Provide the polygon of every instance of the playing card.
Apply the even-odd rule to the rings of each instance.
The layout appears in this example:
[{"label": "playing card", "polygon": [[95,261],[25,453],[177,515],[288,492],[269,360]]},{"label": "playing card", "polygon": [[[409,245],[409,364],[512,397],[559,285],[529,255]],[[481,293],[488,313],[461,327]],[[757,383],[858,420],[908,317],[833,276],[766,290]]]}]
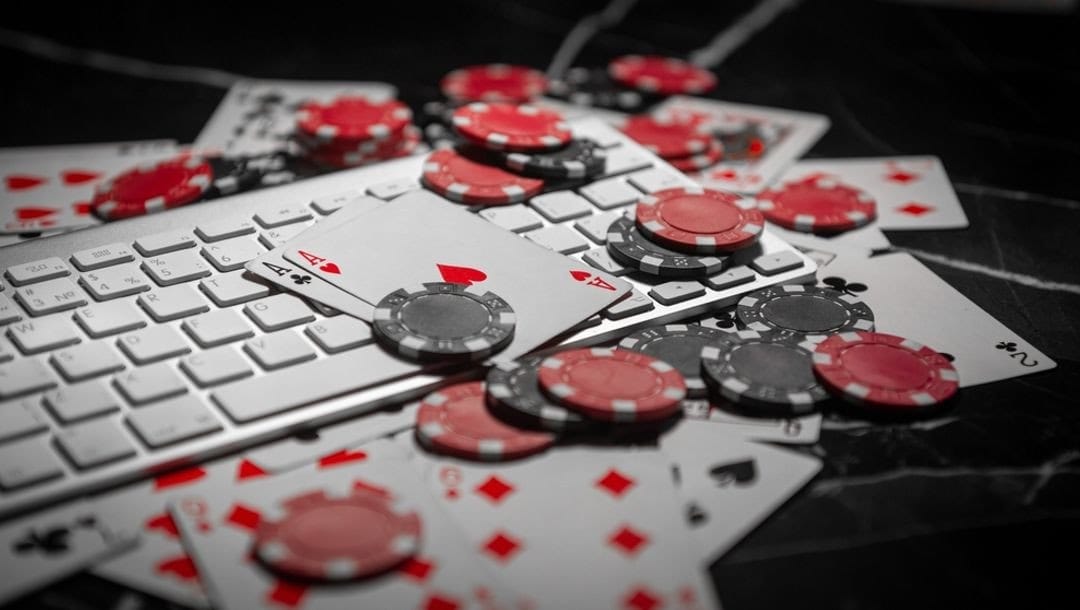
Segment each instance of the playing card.
[{"label": "playing card", "polygon": [[341,95],[362,95],[378,102],[392,98],[397,94],[393,85],[375,82],[347,82],[268,80],[242,80],[232,86],[198,136],[194,145],[200,149],[219,151],[230,156],[245,154],[262,154],[286,149],[295,125],[295,112],[302,102],[310,100],[328,102]]},{"label": "playing card", "polygon": [[512,343],[499,354],[504,358],[516,358],[610,305],[631,290],[628,283],[510,233],[459,206],[426,191],[413,191],[313,239],[303,236],[286,244],[283,257],[368,303],[377,303],[389,293],[404,287],[417,287],[426,282],[448,282],[467,285],[478,292],[492,291],[512,307],[517,321]]},{"label": "playing card", "polygon": [[136,533],[129,528],[113,529],[103,519],[102,508],[84,500],[74,502],[7,521],[0,525],[0,565],[3,569],[0,579],[0,604],[59,580],[101,559],[136,544]]},{"label": "playing card", "polygon": [[961,388],[1052,369],[1056,363],[968,299],[910,255],[903,253],[885,254],[868,258],[853,252],[835,252],[835,257],[817,272],[819,280],[825,284],[863,300],[874,312],[876,330],[909,338],[948,355],[957,370]]},{"label": "playing card", "polygon": [[750,417],[734,413],[731,409],[725,409],[727,402],[718,400],[684,400],[683,405],[683,413],[686,418],[712,423],[723,433],[751,440],[775,442],[789,444],[814,444],[819,439],[822,418],[820,414],[809,415],[784,419]]},{"label": "playing card", "polygon": [[807,248],[817,250],[832,251],[838,248],[852,249],[860,251],[864,256],[868,256],[875,252],[887,250],[891,247],[891,243],[875,222],[868,225],[840,233],[829,235],[821,235],[791,230],[784,228],[772,223],[768,223],[768,230],[790,244],[799,248]]},{"label": "playing card", "polygon": [[[248,610],[254,608],[292,608],[310,610],[373,608],[495,608],[503,595],[501,587],[489,572],[469,558],[469,548],[462,534],[448,520],[412,466],[398,455],[365,459],[338,466],[307,467],[235,490],[188,494],[171,503],[171,511],[206,581],[214,606],[226,610]],[[399,507],[412,509],[419,515],[421,528],[419,553],[384,574],[326,586],[303,581],[273,572],[251,556],[258,524],[283,517],[283,503],[296,497],[318,495],[337,499],[358,488],[391,496]]]},{"label": "playing card", "polygon": [[178,152],[175,142],[166,140],[85,145],[0,149],[0,173],[4,181],[0,191],[0,233],[13,234],[76,228],[98,224],[89,207],[96,184],[141,162],[168,157]]}]

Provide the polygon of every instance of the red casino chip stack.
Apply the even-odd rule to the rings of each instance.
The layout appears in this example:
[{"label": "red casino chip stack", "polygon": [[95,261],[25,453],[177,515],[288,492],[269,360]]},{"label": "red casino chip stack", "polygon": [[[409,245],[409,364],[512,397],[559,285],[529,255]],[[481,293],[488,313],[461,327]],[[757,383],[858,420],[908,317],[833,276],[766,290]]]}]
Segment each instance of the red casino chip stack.
[{"label": "red casino chip stack", "polygon": [[779,187],[766,190],[757,196],[759,208],[770,222],[795,231],[819,233],[837,233],[864,226],[876,218],[876,203],[872,196],[856,187],[840,183],[828,178],[815,178],[785,184]]},{"label": "red casino chip stack", "polygon": [[296,114],[295,138],[307,158],[319,165],[334,168],[356,167],[413,154],[421,141],[420,130],[411,124],[412,114],[406,105],[396,100],[374,101],[362,96],[342,96],[328,103],[312,101],[303,104]]},{"label": "red casino chip stack", "polygon": [[470,143],[491,150],[521,152],[525,153],[550,151],[562,148],[570,142],[572,135],[569,127],[557,112],[527,105],[493,104],[477,102],[459,108],[452,113],[453,128]]},{"label": "red casino chip stack", "polygon": [[764,219],[753,200],[733,193],[695,187],[666,189],[642,198],[636,206],[635,219],[639,230],[652,241],[671,249],[694,254],[713,254],[719,252],[729,252],[745,248],[757,242],[763,229]]},{"label": "red casino chip stack", "polygon": [[501,205],[518,203],[538,194],[544,185],[542,180],[520,176],[496,166],[482,163],[465,156],[453,149],[449,148],[434,151],[424,163],[421,181],[426,187],[450,200],[471,205]]},{"label": "red casino chip stack", "polygon": [[489,64],[464,67],[448,73],[440,82],[440,89],[445,96],[452,101],[460,103],[477,101],[486,102],[525,103],[543,94],[548,85],[546,77],[540,71],[523,66],[500,64]]},{"label": "red casino chip stack", "polygon": [[715,76],[708,71],[676,58],[657,56],[626,55],[616,58],[609,63],[608,70],[612,79],[619,83],[642,91],[664,95],[699,94],[712,90],[717,84]]},{"label": "red casino chip stack", "polygon": [[198,156],[182,156],[176,158],[133,168],[120,174],[98,186],[90,205],[95,215],[106,220],[114,220],[138,216],[185,205],[197,201],[210,187],[214,178],[211,164]]},{"label": "red casino chip stack", "polygon": [[724,149],[722,143],[706,125],[693,120],[665,120],[646,115],[631,116],[624,124],[622,130],[625,134],[681,171],[688,172],[701,170],[716,164],[723,158]]}]

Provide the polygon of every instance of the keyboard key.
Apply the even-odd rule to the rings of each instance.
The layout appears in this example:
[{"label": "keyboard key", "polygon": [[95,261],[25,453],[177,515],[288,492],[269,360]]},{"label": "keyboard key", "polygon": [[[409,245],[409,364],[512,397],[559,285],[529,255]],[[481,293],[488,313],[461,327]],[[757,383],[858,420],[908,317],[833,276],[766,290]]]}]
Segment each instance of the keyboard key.
[{"label": "keyboard key", "polygon": [[305,333],[319,345],[327,353],[336,353],[369,344],[373,341],[371,328],[367,323],[349,316],[340,316],[335,318],[318,321],[308,325],[305,329]]},{"label": "keyboard key", "polygon": [[621,178],[612,178],[594,182],[579,189],[580,194],[584,196],[600,209],[606,210],[631,204],[637,201],[643,195],[639,191],[630,186]]},{"label": "keyboard key", "polygon": [[579,123],[572,125],[573,133],[575,138],[586,138],[591,139],[597,143],[601,148],[607,149],[622,146],[625,138],[620,132],[595,123]]},{"label": "keyboard key", "polygon": [[136,452],[132,442],[116,420],[108,418],[77,424],[66,428],[56,433],[56,439],[63,452],[77,468],[87,469],[134,456]]},{"label": "keyboard key", "polygon": [[11,266],[6,269],[6,275],[13,285],[22,286],[47,280],[66,276],[71,273],[67,265],[57,256],[18,265]]},{"label": "keyboard key", "polygon": [[44,364],[35,359],[29,358],[23,358],[0,365],[0,399],[5,399],[33,392],[50,389],[56,386],[56,379]]},{"label": "keyboard key", "polygon": [[228,346],[223,346],[187,356],[181,359],[180,364],[181,369],[200,387],[215,385],[242,378],[252,374],[252,370],[247,360],[232,347]]},{"label": "keyboard key", "polygon": [[25,354],[34,354],[77,343],[82,340],[75,326],[67,319],[59,315],[35,320],[28,320],[15,323],[8,327],[8,336],[17,347]]},{"label": "keyboard key", "polygon": [[586,263],[598,269],[609,273],[615,276],[622,276],[631,273],[632,269],[623,266],[614,260],[610,255],[606,248],[596,248],[584,253],[582,257]]},{"label": "keyboard key", "polygon": [[603,316],[611,320],[618,320],[643,313],[654,309],[655,305],[652,299],[642,294],[635,289],[625,298],[602,311]]},{"label": "keyboard key", "polygon": [[22,319],[22,310],[17,307],[6,295],[0,293],[0,325],[7,324]]},{"label": "keyboard key", "polygon": [[565,255],[576,253],[588,249],[588,243],[577,233],[567,226],[563,225],[552,225],[542,229],[528,233],[524,236],[540,245]]},{"label": "keyboard key", "polygon": [[154,326],[121,336],[117,342],[119,346],[135,364],[140,365],[188,353],[191,349],[179,332],[170,326]]},{"label": "keyboard key", "polygon": [[250,238],[242,237],[221,241],[201,247],[201,254],[215,266],[221,272],[231,271],[241,268],[247,262],[264,253],[263,247]]},{"label": "keyboard key", "polygon": [[607,212],[587,216],[582,218],[574,223],[574,226],[589,239],[599,245],[605,245],[608,228],[621,214],[617,212]]},{"label": "keyboard key", "polygon": [[223,309],[198,316],[184,321],[181,328],[202,347],[210,347],[250,337],[254,334],[248,322],[237,311],[230,309]]},{"label": "keyboard key", "polygon": [[85,305],[87,301],[85,293],[68,278],[61,278],[47,281],[37,284],[16,289],[15,298],[31,315],[36,316],[62,311]]},{"label": "keyboard key", "polygon": [[61,423],[66,424],[76,421],[106,414],[119,409],[119,402],[101,380],[94,380],[63,387],[49,392],[44,395],[44,404]]},{"label": "keyboard key", "polygon": [[628,177],[630,183],[642,191],[651,194],[666,189],[678,187],[688,186],[688,182],[686,178],[678,174],[675,174],[667,170],[653,168],[631,174]]},{"label": "keyboard key", "polygon": [[280,226],[309,220],[313,217],[311,211],[305,206],[284,206],[269,210],[263,210],[255,214],[254,219],[258,223],[263,227],[268,229]]},{"label": "keyboard key", "polygon": [[417,365],[393,358],[387,358],[384,352],[375,345],[349,350],[333,356],[303,363],[268,374],[243,380],[221,387],[213,393],[214,400],[237,422],[247,422],[338,395],[363,389],[420,370]]},{"label": "keyboard key", "polygon": [[745,266],[740,265],[727,270],[721,273],[706,278],[703,283],[713,290],[722,290],[753,281],[756,276],[752,270]]},{"label": "keyboard key", "polygon": [[803,266],[803,262],[794,252],[788,251],[781,251],[781,252],[761,256],[751,261],[750,265],[753,269],[766,276],[770,276]]},{"label": "keyboard key", "polygon": [[348,191],[332,195],[314,198],[310,206],[318,213],[322,215],[328,215],[340,209],[352,199],[359,195],[354,191]]},{"label": "keyboard key", "polygon": [[607,152],[604,174],[608,176],[618,175],[651,167],[653,163],[653,159],[640,150],[629,147],[620,147]]},{"label": "keyboard key", "polygon": [[131,247],[121,243],[113,243],[80,251],[73,254],[71,258],[72,263],[81,271],[88,271],[134,260],[134,253]]},{"label": "keyboard key", "polygon": [[142,295],[138,299],[139,305],[157,321],[162,322],[180,318],[208,311],[209,307],[205,300],[193,285],[178,285],[152,291]]},{"label": "keyboard key", "polygon": [[142,269],[160,286],[166,286],[193,280],[210,275],[210,271],[205,261],[200,256],[193,252],[179,252],[143,260]]},{"label": "keyboard key", "polygon": [[371,186],[366,190],[367,194],[382,200],[388,201],[409,191],[418,189],[420,186],[417,180],[410,178],[400,178],[385,182]]},{"label": "keyboard key", "polygon": [[153,256],[193,247],[196,243],[194,237],[189,231],[170,231],[138,238],[133,245],[143,256]]},{"label": "keyboard key", "polygon": [[664,305],[671,305],[704,295],[706,290],[699,282],[693,281],[672,281],[655,286],[649,291],[649,295]]},{"label": "keyboard key", "polygon": [[195,230],[196,235],[205,242],[213,242],[254,233],[257,230],[254,221],[246,218],[233,218],[224,220],[211,222],[199,225]]},{"label": "keyboard key", "polygon": [[125,398],[135,406],[173,396],[187,392],[187,386],[183,380],[169,363],[158,363],[126,371],[114,377],[115,384]]},{"label": "keyboard key", "polygon": [[589,215],[592,211],[592,207],[587,200],[571,191],[557,191],[533,197],[528,204],[549,221],[557,223]]},{"label": "keyboard key", "polygon": [[101,375],[118,371],[124,368],[123,362],[113,348],[108,343],[94,341],[55,351],[51,357],[52,363],[68,381],[78,381]]},{"label": "keyboard key", "polygon": [[63,472],[56,455],[44,437],[35,437],[0,445],[0,489],[11,490],[31,485],[62,476]]},{"label": "keyboard key", "polygon": [[9,343],[2,338],[0,338],[0,363],[3,363],[13,359],[15,354]]},{"label": "keyboard key", "polygon": [[76,321],[92,338],[98,338],[143,327],[146,325],[146,320],[136,307],[130,301],[116,301],[91,305],[77,309],[74,316]]},{"label": "keyboard key", "polygon": [[0,443],[48,430],[47,424],[40,414],[40,399],[35,397],[22,400],[0,404]]},{"label": "keyboard key", "polygon": [[267,285],[247,279],[242,272],[234,272],[202,280],[199,285],[200,289],[209,296],[218,307],[228,307],[270,295],[270,289]]},{"label": "keyboard key", "polygon": [[97,302],[130,295],[150,289],[152,285],[136,263],[129,263],[85,273],[81,275],[80,282],[91,294]]},{"label": "keyboard key", "polygon": [[244,349],[263,369],[270,370],[295,364],[315,358],[316,354],[313,347],[294,332],[285,331],[261,336],[245,342]]},{"label": "keyboard key", "polygon": [[145,444],[152,448],[157,448],[216,432],[223,428],[210,409],[193,396],[185,396],[136,410],[127,417],[128,422]]},{"label": "keyboard key", "polygon": [[268,249],[273,249],[283,245],[307,229],[307,224],[298,224],[296,225],[288,225],[260,232],[259,241]]},{"label": "keyboard key", "polygon": [[506,230],[516,233],[520,233],[541,228],[543,224],[542,220],[524,204],[490,207],[480,211],[478,215]]},{"label": "keyboard key", "polygon": [[300,298],[289,294],[277,294],[245,305],[244,312],[264,330],[269,332],[312,321],[314,320],[314,314]]}]

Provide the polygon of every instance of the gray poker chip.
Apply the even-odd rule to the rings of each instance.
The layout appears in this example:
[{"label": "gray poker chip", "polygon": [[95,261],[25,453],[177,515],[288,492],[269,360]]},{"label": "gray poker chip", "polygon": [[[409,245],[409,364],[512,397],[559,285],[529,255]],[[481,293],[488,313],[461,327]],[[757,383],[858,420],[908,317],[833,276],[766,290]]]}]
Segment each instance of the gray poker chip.
[{"label": "gray poker chip", "polygon": [[625,217],[620,217],[610,225],[607,235],[607,248],[612,257],[620,264],[654,276],[677,279],[691,279],[707,277],[723,271],[731,263],[730,256],[712,255],[691,255],[667,249],[648,240],[640,231],[633,220]]},{"label": "gray poker chip", "polygon": [[582,430],[590,427],[590,421],[576,412],[571,411],[550,401],[540,389],[538,379],[538,369],[545,357],[531,357],[518,361],[497,363],[490,369],[486,378],[487,404],[496,416],[510,423],[556,431]]},{"label": "gray poker chip", "polygon": [[785,335],[811,335],[830,334],[849,331],[874,331],[874,315],[871,309],[858,298],[830,288],[799,285],[783,285],[764,288],[744,296],[737,304],[736,313],[739,320],[748,328],[763,334],[774,333]]},{"label": "gray poker chip", "polygon": [[491,291],[479,292],[460,284],[434,282],[411,288],[401,288],[382,298],[374,309],[373,320],[374,337],[385,347],[406,358],[423,361],[440,360],[476,361],[490,356],[506,346],[513,338],[516,322],[514,310],[500,297]]},{"label": "gray poker chip", "polygon": [[502,156],[502,162],[508,168],[529,176],[544,178],[575,179],[591,178],[603,173],[606,166],[606,155],[596,142],[586,139],[574,139],[565,147],[556,151],[541,153],[510,153]]},{"label": "gray poker chip", "polygon": [[620,348],[643,353],[663,361],[677,369],[683,375],[687,389],[687,396],[691,398],[701,398],[707,395],[707,387],[702,377],[701,368],[701,351],[708,345],[726,345],[731,342],[730,333],[695,325],[673,324],[643,329],[625,337],[617,344]]},{"label": "gray poker chip", "polygon": [[759,416],[778,417],[798,416],[813,412],[818,404],[828,399],[830,394],[819,383],[813,372],[813,354],[816,341],[824,340],[825,336],[810,336],[801,341],[790,338],[763,336],[751,330],[737,332],[738,340],[731,340],[727,343],[707,346],[701,352],[702,371],[709,386],[724,398],[743,407],[748,412]]}]

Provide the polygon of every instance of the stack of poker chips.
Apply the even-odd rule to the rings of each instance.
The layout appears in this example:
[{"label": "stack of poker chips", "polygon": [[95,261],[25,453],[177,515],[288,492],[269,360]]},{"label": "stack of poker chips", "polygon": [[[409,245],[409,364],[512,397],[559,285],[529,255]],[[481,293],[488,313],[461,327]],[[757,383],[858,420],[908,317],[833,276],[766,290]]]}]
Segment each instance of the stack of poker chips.
[{"label": "stack of poker chips", "polygon": [[412,122],[412,112],[405,104],[397,100],[374,101],[362,96],[339,96],[328,103],[313,101],[303,103],[297,111],[294,138],[304,158],[318,166],[333,169],[357,167],[406,156],[416,152],[421,140],[421,132]]}]

